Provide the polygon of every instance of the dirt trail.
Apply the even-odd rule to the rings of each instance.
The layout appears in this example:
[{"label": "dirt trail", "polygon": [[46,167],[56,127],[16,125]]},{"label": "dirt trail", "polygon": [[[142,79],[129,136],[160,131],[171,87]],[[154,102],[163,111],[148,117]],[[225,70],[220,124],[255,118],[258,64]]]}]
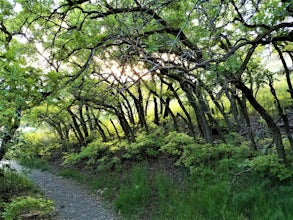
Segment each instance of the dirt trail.
[{"label": "dirt trail", "polygon": [[72,180],[61,177],[46,171],[33,170],[26,172],[26,169],[14,162],[10,162],[11,166],[12,167],[20,171],[25,171],[33,182],[36,183],[48,198],[53,200],[55,204],[56,210],[56,215],[53,219],[60,220],[111,220],[118,219],[117,215],[111,210],[106,208],[103,204],[100,198],[96,195],[92,194],[83,186],[77,183]]}]

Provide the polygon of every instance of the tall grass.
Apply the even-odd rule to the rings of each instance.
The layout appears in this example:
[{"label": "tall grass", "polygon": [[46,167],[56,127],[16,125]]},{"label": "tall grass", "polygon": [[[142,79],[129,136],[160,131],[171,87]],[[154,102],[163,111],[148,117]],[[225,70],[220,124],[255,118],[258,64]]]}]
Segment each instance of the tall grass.
[{"label": "tall grass", "polygon": [[114,203],[115,209],[127,216],[137,215],[141,215],[145,214],[145,210],[146,210],[150,201],[151,195],[151,185],[148,179],[146,167],[142,166],[137,166],[132,169],[128,180],[124,185],[120,187],[118,196]]},{"label": "tall grass", "polygon": [[23,174],[17,173],[16,171],[9,168],[4,168],[6,169],[1,169],[0,182],[0,219],[10,220],[11,219],[23,219],[21,216],[25,214],[33,213],[39,215],[33,219],[51,219],[50,216],[54,214],[54,208],[52,200],[43,199],[37,187]]},{"label": "tall grass", "polygon": [[5,198],[9,198],[11,196],[16,196],[22,194],[22,193],[26,193],[30,191],[35,191],[36,189],[32,182],[27,179],[23,174],[20,174],[15,171],[9,169],[5,169],[3,172],[3,176],[0,176],[0,199],[4,196]]},{"label": "tall grass", "polygon": [[19,163],[29,168],[34,169],[39,169],[43,171],[48,170],[52,169],[51,168],[50,164],[46,161],[42,159],[38,158],[22,158],[18,159]]},{"label": "tall grass", "polygon": [[89,176],[85,180],[78,175],[71,174],[71,177],[82,179],[90,185],[93,190],[103,189],[104,193],[112,192],[111,196],[107,198],[112,199],[115,209],[127,219],[149,219],[153,220],[172,219],[176,220],[203,219],[213,220],[224,219],[230,220],[263,219],[278,219],[282,220],[293,219],[293,180],[283,183],[277,183],[265,177],[255,176],[251,173],[236,181],[236,184],[231,185],[231,178],[234,178],[228,173],[218,173],[212,177],[194,176],[185,177],[181,182],[175,181],[173,177],[161,171],[152,171],[147,164],[137,164],[128,170],[120,171],[114,171],[111,173],[100,173],[96,176]]}]

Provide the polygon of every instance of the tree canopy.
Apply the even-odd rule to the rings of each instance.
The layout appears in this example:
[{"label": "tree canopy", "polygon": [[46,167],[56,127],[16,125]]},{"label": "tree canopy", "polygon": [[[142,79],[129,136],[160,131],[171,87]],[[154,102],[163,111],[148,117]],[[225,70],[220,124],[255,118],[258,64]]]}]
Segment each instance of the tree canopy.
[{"label": "tree canopy", "polygon": [[[1,130],[2,142],[0,158],[4,155],[5,146],[10,141],[20,124],[20,117],[25,114],[44,122],[54,129],[63,144],[67,145],[71,137],[75,138],[81,147],[90,143],[92,133],[98,134],[105,142],[113,137],[124,138],[130,143],[136,142],[136,132],[143,130],[147,132],[151,126],[171,126],[173,130],[183,131],[194,137],[201,136],[206,142],[225,141],[225,135],[230,132],[238,132],[250,140],[252,149],[257,150],[261,147],[250,112],[262,118],[270,131],[266,135],[273,138],[280,161],[286,162],[286,154],[280,129],[276,122],[278,117],[282,120],[293,150],[293,145],[288,118],[285,109],[289,103],[284,103],[274,86],[280,76],[268,64],[267,58],[271,56],[277,57],[281,71],[286,80],[286,100],[292,103],[293,93],[290,74],[293,59],[292,44],[293,39],[292,24],[293,1],[268,0],[230,0],[195,1],[185,0],[122,0],[118,1],[106,0],[67,0],[59,1],[47,0],[29,1],[17,0],[13,1],[1,0],[0,19],[0,88]],[[258,91],[266,86],[275,106],[270,109],[258,98]]]}]

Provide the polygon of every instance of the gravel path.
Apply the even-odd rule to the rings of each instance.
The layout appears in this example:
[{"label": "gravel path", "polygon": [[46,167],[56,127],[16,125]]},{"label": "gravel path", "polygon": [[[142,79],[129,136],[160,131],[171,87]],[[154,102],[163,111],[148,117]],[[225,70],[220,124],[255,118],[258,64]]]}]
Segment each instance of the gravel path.
[{"label": "gravel path", "polygon": [[[108,209],[104,207],[100,198],[96,195],[92,194],[83,186],[77,183],[72,180],[64,178],[48,172],[44,171],[35,170],[31,170],[28,174],[29,178],[38,185],[48,198],[53,200],[55,204],[56,211],[56,215],[53,219],[60,220],[113,220],[118,218],[113,211]],[[18,170],[24,170],[24,168],[14,162],[12,162],[11,166]]]}]

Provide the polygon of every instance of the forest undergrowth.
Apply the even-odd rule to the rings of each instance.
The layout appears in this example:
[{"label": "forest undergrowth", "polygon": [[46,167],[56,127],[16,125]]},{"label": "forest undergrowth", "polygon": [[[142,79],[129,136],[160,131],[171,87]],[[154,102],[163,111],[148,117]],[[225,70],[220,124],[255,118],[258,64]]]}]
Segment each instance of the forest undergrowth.
[{"label": "forest undergrowth", "polygon": [[[143,132],[139,134],[135,143],[129,144],[125,142],[114,141],[105,143],[96,138],[80,151],[63,152],[61,155],[61,146],[55,143],[37,142],[36,133],[27,135],[25,142],[31,144],[25,144],[12,153],[25,164],[32,167],[48,169],[48,163],[59,166],[59,175],[69,177],[88,185],[90,189],[99,194],[104,198],[112,203],[116,211],[127,219],[291,219],[293,215],[292,207],[293,203],[292,157],[288,156],[288,165],[279,162],[274,149],[268,148],[266,152],[256,152],[251,149],[248,141],[234,132],[226,137],[226,143],[219,141],[212,144],[206,142],[200,138],[194,138],[184,133],[164,130],[163,128],[154,128],[150,133]],[[263,140],[263,145],[269,145],[272,140]],[[288,143],[287,151],[290,152]]]},{"label": "forest undergrowth", "polygon": [[46,199],[44,195],[40,191],[37,186],[32,183],[25,175],[25,174],[17,172],[16,170],[8,165],[4,165],[1,169],[0,178],[0,219],[8,220],[21,219],[53,219],[54,213],[54,205],[52,200]]},{"label": "forest undergrowth", "polygon": [[[0,25],[0,159],[16,159],[29,166],[48,170],[53,163],[53,171],[59,170],[60,174],[81,181],[112,203],[116,211],[129,219],[293,219],[293,136],[293,98],[292,71],[293,57],[292,20],[293,0],[246,1],[140,0],[133,1],[45,0],[41,1],[1,0]],[[0,169],[0,216],[6,219],[13,219],[25,214],[35,214],[37,208],[46,207],[50,210],[51,202],[36,198],[29,183],[10,169]]]}]

